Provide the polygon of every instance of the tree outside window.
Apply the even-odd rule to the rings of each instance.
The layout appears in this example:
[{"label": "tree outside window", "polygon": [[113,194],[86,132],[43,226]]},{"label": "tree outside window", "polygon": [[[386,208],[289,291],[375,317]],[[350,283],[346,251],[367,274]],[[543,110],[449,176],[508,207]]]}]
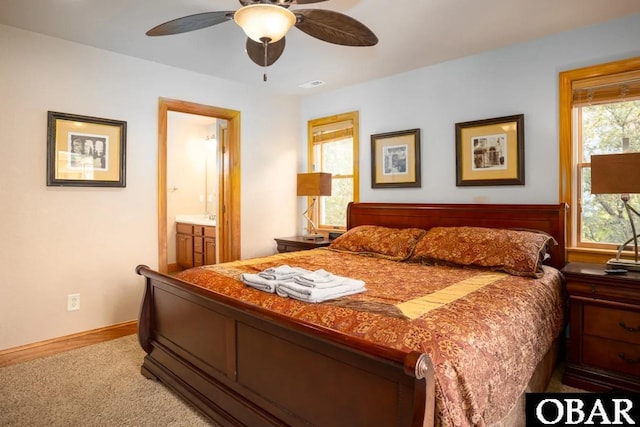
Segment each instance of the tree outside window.
[{"label": "tree outside window", "polygon": [[323,172],[330,172],[332,175],[332,193],[331,197],[326,197],[320,207],[320,224],[332,227],[338,226],[341,227],[346,227],[346,207],[353,199],[353,141],[352,137],[345,138],[322,144],[322,158]]},{"label": "tree outside window", "polygon": [[332,189],[331,196],[320,197],[317,211],[312,214],[321,231],[340,229],[346,229],[346,209],[349,202],[358,200],[358,112],[351,112],[334,116],[311,120],[308,124],[309,152],[309,172],[327,172],[332,174]]},{"label": "tree outside window", "polygon": [[[629,221],[620,195],[608,194],[592,195],[590,191],[591,182],[590,159],[592,154],[610,154],[640,151],[640,100],[605,103],[589,106],[577,107],[577,113],[581,136],[578,169],[580,178],[578,182],[581,202],[579,245],[599,247],[617,246],[626,240],[632,233]],[[639,206],[640,195],[631,195],[631,206]]]}]

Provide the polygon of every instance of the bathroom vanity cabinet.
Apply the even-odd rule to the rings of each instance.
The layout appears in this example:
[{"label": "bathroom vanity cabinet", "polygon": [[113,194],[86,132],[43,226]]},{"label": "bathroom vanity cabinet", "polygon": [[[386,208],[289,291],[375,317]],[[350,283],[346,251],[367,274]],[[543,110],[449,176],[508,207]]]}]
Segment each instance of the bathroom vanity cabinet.
[{"label": "bathroom vanity cabinet", "polygon": [[176,247],[176,262],[182,269],[211,264],[216,264],[216,226],[207,226],[177,222]]}]

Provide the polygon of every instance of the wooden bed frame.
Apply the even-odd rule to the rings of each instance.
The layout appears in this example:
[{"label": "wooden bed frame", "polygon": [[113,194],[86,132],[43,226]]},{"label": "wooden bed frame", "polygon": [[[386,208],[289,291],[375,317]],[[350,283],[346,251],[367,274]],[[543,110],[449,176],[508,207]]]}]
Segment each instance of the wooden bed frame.
[{"label": "wooden bed frame", "polygon": [[[280,315],[194,286],[141,265],[136,268],[137,273],[146,277],[146,288],[139,319],[139,341],[146,354],[141,370],[143,375],[160,381],[217,423],[226,426],[267,426],[280,425],[303,426],[430,426],[434,424],[434,388],[433,369],[428,355],[415,352],[409,354],[375,345],[334,331]],[[566,262],[565,229],[566,205],[415,204],[351,203],[348,207],[347,228],[370,224],[392,227],[477,226],[499,228],[521,228],[541,230],[552,235],[558,243],[551,253],[550,264],[561,269]]]}]

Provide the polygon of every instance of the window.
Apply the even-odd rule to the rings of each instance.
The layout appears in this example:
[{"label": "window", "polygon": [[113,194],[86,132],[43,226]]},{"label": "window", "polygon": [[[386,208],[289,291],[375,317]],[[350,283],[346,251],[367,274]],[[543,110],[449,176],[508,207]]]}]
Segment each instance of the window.
[{"label": "window", "polygon": [[[569,226],[570,260],[596,261],[591,256],[602,251],[613,251],[631,235],[630,225],[620,195],[599,194],[594,196],[590,191],[591,175],[591,154],[609,154],[640,151],[640,58],[626,60],[560,73],[560,200],[569,204],[570,211]],[[639,205],[640,195],[631,195],[631,205]]]},{"label": "window", "polygon": [[346,226],[346,208],[349,202],[358,200],[359,179],[358,174],[358,112],[352,112],[308,121],[308,171],[313,172],[327,172],[332,174],[332,196],[320,197],[317,212],[311,213],[320,230],[344,230]]}]

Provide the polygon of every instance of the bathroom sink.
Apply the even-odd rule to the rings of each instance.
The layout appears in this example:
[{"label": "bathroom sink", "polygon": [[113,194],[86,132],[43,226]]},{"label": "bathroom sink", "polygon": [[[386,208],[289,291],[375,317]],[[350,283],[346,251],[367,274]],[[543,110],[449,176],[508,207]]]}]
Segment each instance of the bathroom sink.
[{"label": "bathroom sink", "polygon": [[175,220],[177,222],[191,224],[195,225],[210,226],[216,226],[216,220],[210,219],[209,215],[205,214],[192,214],[188,215],[177,215]]}]

